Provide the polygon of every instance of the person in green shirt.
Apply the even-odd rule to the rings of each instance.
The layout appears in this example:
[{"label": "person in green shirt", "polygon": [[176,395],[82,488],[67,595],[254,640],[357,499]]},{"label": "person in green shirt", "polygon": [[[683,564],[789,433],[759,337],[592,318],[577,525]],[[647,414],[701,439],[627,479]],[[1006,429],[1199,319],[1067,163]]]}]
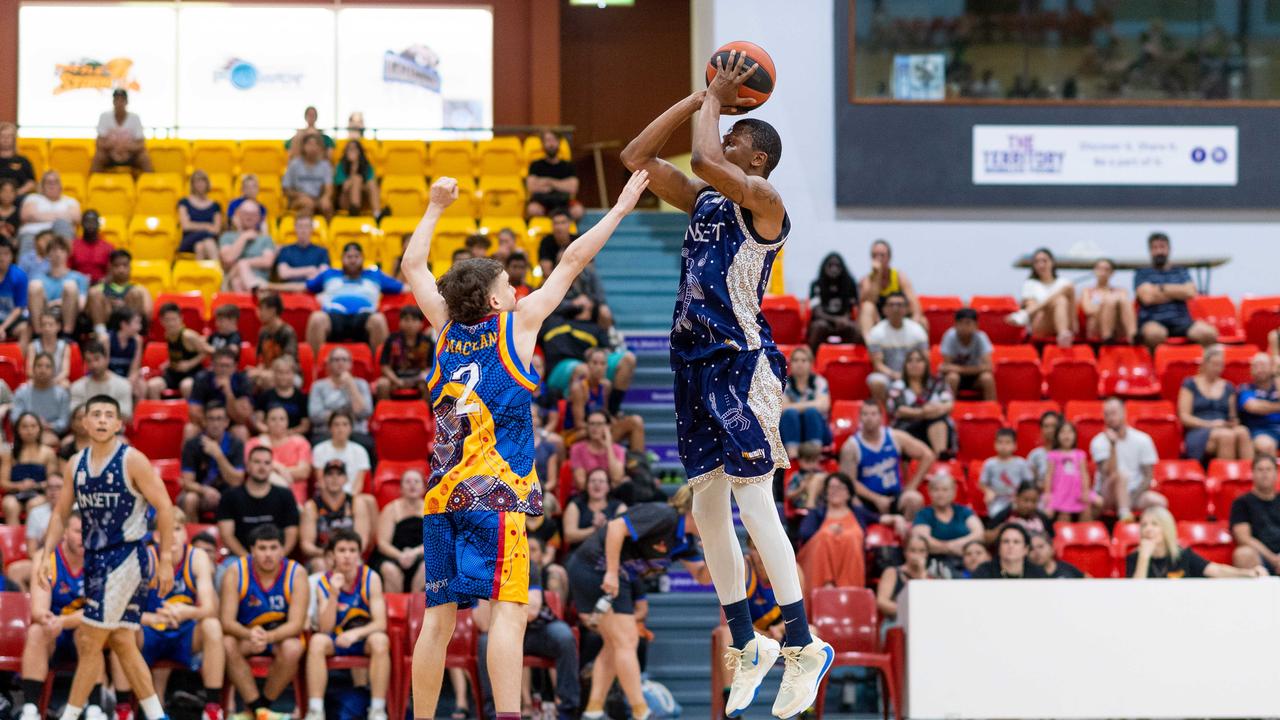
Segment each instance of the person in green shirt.
[{"label": "person in green shirt", "polygon": [[361,143],[356,140],[349,140],[346,144],[341,158],[336,165],[333,184],[339,189],[338,200],[338,207],[353,216],[361,215],[362,209],[367,205],[372,216],[377,217],[381,211],[379,192],[374,170]]}]

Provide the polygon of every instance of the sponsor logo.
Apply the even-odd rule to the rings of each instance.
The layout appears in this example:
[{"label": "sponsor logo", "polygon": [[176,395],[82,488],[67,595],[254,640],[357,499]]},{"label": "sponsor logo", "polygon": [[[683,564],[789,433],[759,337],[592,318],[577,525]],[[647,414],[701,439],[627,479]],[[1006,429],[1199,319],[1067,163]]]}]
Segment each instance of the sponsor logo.
[{"label": "sponsor logo", "polygon": [[398,53],[388,50],[384,55],[384,63],[383,76],[384,82],[414,85],[436,93],[441,92],[441,78],[438,68],[440,59],[438,54],[429,47],[422,45],[413,45]]},{"label": "sponsor logo", "polygon": [[750,460],[763,460],[765,457],[765,451],[762,449],[757,449],[755,450],[742,452],[743,459]]},{"label": "sponsor logo", "polygon": [[432,592],[439,592],[448,585],[448,579],[442,579],[440,580],[432,581],[426,583],[426,588]]},{"label": "sponsor logo", "polygon": [[236,90],[247,91],[259,85],[291,86],[296,87],[301,85],[304,73],[283,71],[271,72],[261,72],[256,65],[246,60],[232,57],[222,67],[214,72],[213,77],[214,82],[228,81]]},{"label": "sponsor logo", "polygon": [[983,151],[983,163],[985,171],[991,173],[1026,174],[1060,174],[1063,170],[1065,153],[1060,151],[1051,151],[1037,150],[1034,146],[1034,136],[1029,135],[1007,135],[1007,148]]},{"label": "sponsor logo", "polygon": [[139,90],[140,86],[130,72],[134,61],[128,58],[113,58],[104,63],[95,59],[82,59],[76,62],[55,65],[55,72],[60,84],[53,89],[54,95],[76,90],[96,90],[100,91],[120,89]]}]

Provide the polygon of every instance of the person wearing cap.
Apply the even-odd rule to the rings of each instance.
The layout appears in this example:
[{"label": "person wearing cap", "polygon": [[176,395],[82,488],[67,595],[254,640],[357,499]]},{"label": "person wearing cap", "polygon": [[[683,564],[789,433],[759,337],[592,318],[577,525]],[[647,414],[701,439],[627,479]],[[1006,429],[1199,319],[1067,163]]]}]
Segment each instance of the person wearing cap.
[{"label": "person wearing cap", "polygon": [[345,488],[348,481],[346,464],[342,459],[334,458],[325,463],[314,497],[308,500],[303,507],[299,529],[300,546],[310,572],[323,572],[332,568],[328,567],[325,558],[325,549],[336,531],[345,529],[353,531],[360,537],[362,547],[369,546],[374,520],[370,515],[369,506],[356,500]]},{"label": "person wearing cap", "polygon": [[404,285],[376,268],[365,268],[363,249],[359,243],[349,242],[343,248],[341,269],[329,268],[316,275],[305,283],[305,291],[317,295],[322,309],[312,313],[307,323],[307,340],[318,357],[322,345],[327,342],[356,342],[370,344],[372,352],[377,352],[390,333],[386,318],[378,309],[383,294],[398,295],[404,291]]},{"label": "person wearing cap", "polygon": [[961,308],[955,312],[955,324],[944,333],[940,343],[940,349],[943,359],[938,371],[947,381],[953,395],[957,395],[962,391],[979,391],[983,400],[993,401],[997,398],[992,361],[993,346],[987,335],[978,328],[977,312],[971,308]]},{"label": "person wearing cap", "polygon": [[135,176],[141,173],[155,171],[145,147],[143,126],[138,115],[127,111],[128,93],[122,88],[116,88],[112,95],[112,109],[101,114],[97,128],[96,152],[91,165],[91,172],[106,172],[117,167],[131,167]]}]

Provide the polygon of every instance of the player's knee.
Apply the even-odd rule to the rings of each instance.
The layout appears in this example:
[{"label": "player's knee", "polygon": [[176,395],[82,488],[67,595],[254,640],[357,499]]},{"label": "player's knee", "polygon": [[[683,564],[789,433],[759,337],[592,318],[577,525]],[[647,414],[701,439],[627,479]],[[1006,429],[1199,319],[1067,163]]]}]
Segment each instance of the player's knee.
[{"label": "player's knee", "polygon": [[228,635],[223,637],[222,642],[224,650],[228,658],[243,658],[244,654],[241,650],[239,641],[233,637]]},{"label": "player's knee", "polygon": [[199,624],[199,629],[206,644],[220,643],[222,640],[222,626],[218,619],[213,617],[202,618]]},{"label": "player's knee", "polygon": [[328,655],[333,646],[333,641],[329,635],[321,633],[315,633],[311,637],[307,647],[306,652],[309,657],[318,657],[322,658]]},{"label": "player's knee", "polygon": [[366,329],[370,332],[378,332],[376,331],[387,332],[389,330],[386,318],[384,314],[380,312],[375,312],[370,314],[366,322]]},{"label": "player's knee", "polygon": [[1232,564],[1236,567],[1244,569],[1250,569],[1256,567],[1262,562],[1259,554],[1253,547],[1242,545],[1235,548],[1232,558]]},{"label": "player's knee", "polygon": [[300,638],[288,638],[279,644],[278,656],[281,660],[295,662],[301,658],[304,651],[304,647]]},{"label": "player's knee", "polygon": [[366,641],[367,654],[385,654],[389,649],[389,639],[386,633],[380,632],[375,632],[368,637]]}]

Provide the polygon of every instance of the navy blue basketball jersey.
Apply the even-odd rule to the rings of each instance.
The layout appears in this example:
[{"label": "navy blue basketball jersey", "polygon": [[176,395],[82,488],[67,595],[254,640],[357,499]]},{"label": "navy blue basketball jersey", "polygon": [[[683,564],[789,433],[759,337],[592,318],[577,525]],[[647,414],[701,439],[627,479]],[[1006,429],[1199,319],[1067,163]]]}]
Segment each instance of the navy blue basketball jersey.
[{"label": "navy blue basketball jersey", "polygon": [[97,552],[128,543],[141,542],[148,533],[147,523],[150,506],[127,476],[125,459],[129,446],[119,440],[116,449],[105,464],[95,472],[91,465],[91,448],[84,448],[73,461],[75,468],[74,491],[83,522],[83,541],[86,551]]},{"label": "navy blue basketball jersey", "polygon": [[853,435],[860,451],[856,479],[871,491],[881,495],[898,495],[901,491],[900,454],[893,439],[892,432],[889,428],[882,428],[882,441],[879,447],[873,449],[865,443],[860,432]]},{"label": "navy blue basketball jersey", "polygon": [[697,196],[683,243],[681,281],[674,312],[671,336],[671,358],[673,368],[734,352],[742,352],[775,347],[769,327],[760,309],[774,260],[785,243],[790,227],[790,218],[784,215],[781,231],[777,238],[760,238],[754,229],[751,213],[712,188],[706,186]]}]

